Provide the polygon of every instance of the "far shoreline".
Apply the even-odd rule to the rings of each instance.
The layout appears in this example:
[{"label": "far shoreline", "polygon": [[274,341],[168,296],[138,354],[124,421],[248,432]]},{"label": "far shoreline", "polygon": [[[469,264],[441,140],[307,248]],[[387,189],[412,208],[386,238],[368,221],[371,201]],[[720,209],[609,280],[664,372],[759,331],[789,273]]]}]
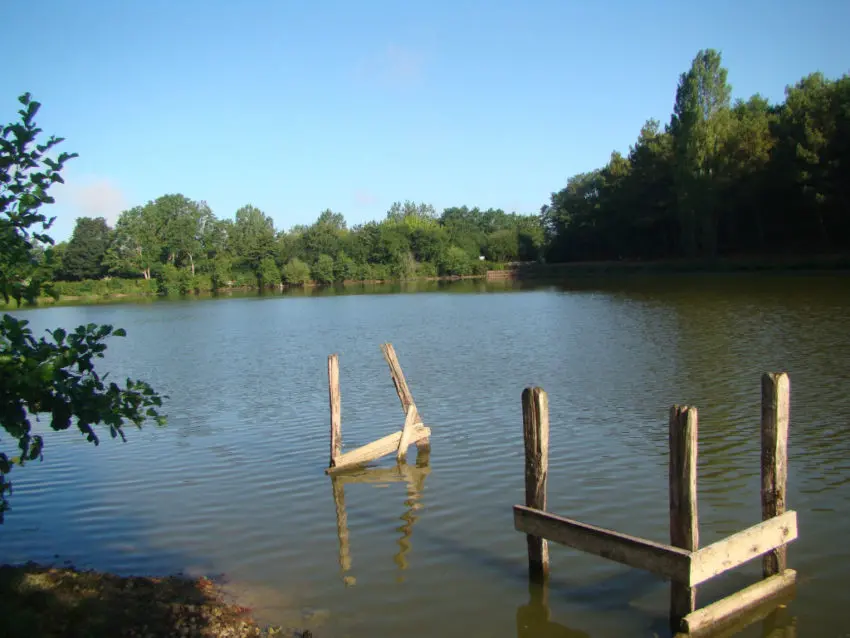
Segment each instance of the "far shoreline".
[{"label": "far shoreline", "polygon": [[157,293],[116,293],[81,295],[62,295],[58,298],[41,296],[33,303],[25,303],[18,307],[13,301],[4,304],[0,299],[0,312],[60,306],[78,306],[94,304],[149,302],[159,299],[227,298],[240,293],[273,294],[289,291],[349,288],[398,284],[414,284],[422,282],[446,282],[476,280],[486,283],[556,280],[571,277],[599,277],[629,275],[646,275],[765,274],[850,273],[850,254],[821,255],[728,256],[711,259],[682,259],[581,261],[554,263],[522,262],[506,264],[501,268],[474,275],[434,276],[399,279],[347,280],[328,284],[310,281],[297,285],[281,284],[265,289],[254,286],[235,286],[212,290],[197,291],[179,295],[165,295]]}]

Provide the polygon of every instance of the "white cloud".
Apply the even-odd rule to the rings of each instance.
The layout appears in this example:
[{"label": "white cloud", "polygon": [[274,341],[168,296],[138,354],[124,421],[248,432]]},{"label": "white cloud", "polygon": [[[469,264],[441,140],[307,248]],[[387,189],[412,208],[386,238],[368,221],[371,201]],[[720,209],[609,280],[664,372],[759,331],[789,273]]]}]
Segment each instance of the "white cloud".
[{"label": "white cloud", "polygon": [[57,203],[61,203],[75,217],[104,217],[110,225],[114,225],[122,211],[127,208],[127,200],[121,188],[107,178],[97,177],[78,178],[68,180],[57,197]]}]

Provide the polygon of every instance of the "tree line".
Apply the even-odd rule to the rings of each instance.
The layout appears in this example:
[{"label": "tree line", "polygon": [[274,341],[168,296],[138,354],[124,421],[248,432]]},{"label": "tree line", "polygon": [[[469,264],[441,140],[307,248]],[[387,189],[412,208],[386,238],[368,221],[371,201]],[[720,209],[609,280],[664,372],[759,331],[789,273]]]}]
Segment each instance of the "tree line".
[{"label": "tree line", "polygon": [[605,167],[573,176],[540,212],[547,231],[546,256],[550,261],[677,258],[712,258],[725,255],[755,255],[844,252],[850,249],[850,75],[831,81],[819,73],[810,74],[786,89],[785,102],[773,105],[759,95],[732,102],[726,71],[716,50],[699,51],[688,70],[680,76],[670,121],[663,129],[657,120],[648,120],[626,156],[614,151]]},{"label": "tree line", "polygon": [[150,291],[171,292],[239,286],[320,283],[481,274],[495,263],[522,261],[562,262],[596,260],[709,259],[721,256],[839,253],[850,251],[850,75],[831,80],[816,72],[787,88],[784,102],[773,105],[759,95],[733,101],[720,54],[712,49],[700,51],[679,79],[669,123],[648,119],[626,155],[614,151],[605,167],[573,176],[536,215],[509,214],[500,209],[449,207],[438,213],[431,205],[407,201],[394,203],[383,220],[348,227],[343,214],[326,209],[314,223],[278,231],[269,215],[251,205],[243,206],[230,218],[218,218],[206,203],[172,193],[122,212],[112,229],[103,218],[79,218],[70,241],[53,246],[34,244],[37,267],[30,279],[37,282],[93,280],[135,280]]},{"label": "tree line", "polygon": [[365,223],[349,228],[342,214],[326,209],[313,224],[297,226],[287,231],[277,230],[271,217],[251,204],[237,210],[233,219],[218,219],[205,202],[192,200],[181,194],[169,194],[121,213],[113,229],[103,218],[79,218],[69,241],[45,250],[43,279],[72,281],[103,278],[109,276],[163,281],[163,285],[176,284],[177,289],[196,287],[198,278],[205,277],[213,289],[251,280],[263,288],[284,283],[297,285],[312,281],[324,284],[348,280],[379,280],[437,276],[460,276],[479,273],[489,263],[540,259],[544,245],[544,233],[538,216],[506,213],[502,210],[452,207],[438,214],[433,206],[406,201],[393,204],[382,221]]}]

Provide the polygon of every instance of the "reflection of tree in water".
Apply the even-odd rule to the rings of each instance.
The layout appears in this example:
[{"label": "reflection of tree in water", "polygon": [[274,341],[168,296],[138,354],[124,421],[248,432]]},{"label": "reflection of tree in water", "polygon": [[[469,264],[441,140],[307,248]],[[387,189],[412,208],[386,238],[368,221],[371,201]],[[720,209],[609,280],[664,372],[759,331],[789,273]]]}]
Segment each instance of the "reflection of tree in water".
[{"label": "reflection of tree in water", "polygon": [[421,500],[425,478],[430,474],[429,455],[428,450],[418,450],[415,466],[402,462],[387,468],[361,468],[332,475],[331,480],[336,511],[337,529],[339,544],[339,564],[344,583],[350,586],[356,584],[355,576],[349,574],[352,564],[344,488],[346,484],[383,483],[401,482],[405,484],[407,497],[404,503],[405,509],[400,518],[405,523],[396,529],[403,534],[398,541],[399,550],[392,558],[401,571],[408,568],[407,556],[411,550],[411,538],[414,524],[418,518],[417,511],[422,508]]}]

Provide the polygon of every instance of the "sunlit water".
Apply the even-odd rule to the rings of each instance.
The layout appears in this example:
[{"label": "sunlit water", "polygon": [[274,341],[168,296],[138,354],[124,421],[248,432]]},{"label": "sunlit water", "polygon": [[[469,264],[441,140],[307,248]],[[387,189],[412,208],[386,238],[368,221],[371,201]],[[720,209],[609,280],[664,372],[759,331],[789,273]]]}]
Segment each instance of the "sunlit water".
[{"label": "sunlit water", "polygon": [[[168,427],[129,431],[126,445],[107,439],[96,449],[72,431],[48,436],[44,462],[14,471],[13,508],[0,532],[0,562],[36,560],[135,574],[225,574],[229,587],[265,621],[310,626],[317,636],[665,636],[669,585],[653,576],[553,545],[549,623],[533,619],[526,629],[522,608],[529,602],[524,537],[513,529],[511,506],[524,498],[520,393],[526,385],[540,385],[548,391],[551,407],[549,509],[568,517],[667,542],[667,410],[671,403],[690,403],[700,409],[699,504],[701,544],[708,544],[759,520],[759,391],[761,372],[787,370],[793,383],[788,505],[799,512],[800,539],[789,549],[789,563],[801,578],[795,601],[771,623],[806,636],[846,636],[850,471],[850,288],[846,276],[727,276],[659,276],[532,286],[462,283],[413,294],[374,294],[394,289],[369,288],[358,295],[309,295],[53,308],[19,312],[37,329],[93,322],[125,327],[129,337],[111,342],[105,366],[116,374],[150,380],[168,399]],[[347,450],[399,429],[404,418],[378,345],[393,342],[420,410],[433,432],[431,457],[394,471],[391,459],[334,485],[323,471],[328,461],[327,354],[340,354],[344,444]],[[700,588],[699,605],[726,595],[759,578],[757,561]],[[741,635],[775,635],[759,622]]]}]

